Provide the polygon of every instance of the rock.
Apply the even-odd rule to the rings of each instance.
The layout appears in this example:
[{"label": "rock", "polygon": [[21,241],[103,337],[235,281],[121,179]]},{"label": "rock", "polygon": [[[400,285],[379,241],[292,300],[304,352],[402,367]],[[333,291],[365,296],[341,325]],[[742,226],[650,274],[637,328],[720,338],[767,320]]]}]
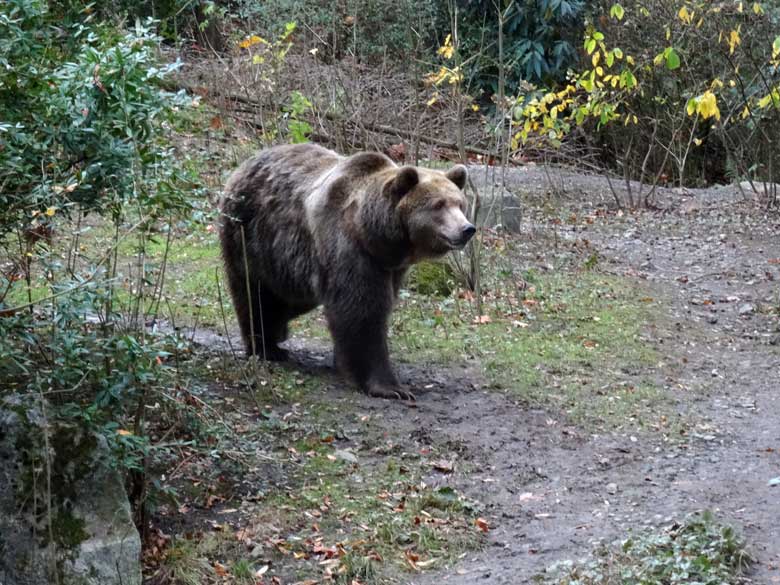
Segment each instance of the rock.
[{"label": "rock", "polygon": [[741,316],[743,316],[751,314],[755,312],[755,308],[752,304],[748,303],[746,303],[739,306],[738,313]]},{"label": "rock", "polygon": [[607,493],[613,495],[617,493],[618,491],[618,487],[616,483],[611,483],[607,484],[606,489]]},{"label": "rock", "polygon": [[[132,520],[131,511],[120,475],[110,464],[108,449],[103,438],[88,434],[76,427],[47,423],[39,410],[25,405],[17,398],[7,398],[0,403],[0,585],[47,585],[54,582],[64,585],[141,585],[140,538]],[[47,464],[43,431],[48,427],[50,454]],[[47,473],[51,474],[50,493],[47,487]]]},{"label": "rock", "polygon": [[334,456],[339,459],[346,461],[350,463],[357,464],[358,460],[355,454],[350,451],[346,450],[334,450]]}]

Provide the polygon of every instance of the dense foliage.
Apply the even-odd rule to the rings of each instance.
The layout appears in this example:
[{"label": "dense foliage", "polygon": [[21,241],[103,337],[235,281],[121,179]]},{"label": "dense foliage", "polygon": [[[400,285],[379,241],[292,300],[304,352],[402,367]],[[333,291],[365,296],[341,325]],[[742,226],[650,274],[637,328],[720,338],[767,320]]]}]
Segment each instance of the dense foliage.
[{"label": "dense foliage", "polygon": [[[491,93],[498,93],[499,67],[504,67],[506,71],[506,94],[516,93],[522,80],[536,84],[549,84],[562,81],[568,68],[574,65],[578,60],[577,46],[583,28],[584,2],[580,0],[516,0],[497,2],[493,0],[463,0],[463,9],[461,29],[463,38],[463,53],[469,57],[477,57],[473,62],[479,87]],[[503,46],[500,53],[498,41],[499,26],[504,34]]]},{"label": "dense foliage", "polygon": [[[777,35],[779,15],[778,7],[757,3],[727,6],[681,1],[619,4],[602,3],[585,30],[583,47],[586,57],[565,83],[520,94],[515,112],[518,143],[525,145],[537,139],[557,146],[578,127],[585,130],[579,139],[603,152],[603,165],[628,177],[653,184],[667,180],[684,187],[737,179],[771,183],[777,179],[777,153],[772,147],[780,130],[780,61],[780,39]],[[648,203],[645,198],[630,204]]]},{"label": "dense foliage", "polygon": [[[162,80],[176,65],[161,65],[156,55],[160,42],[149,24],[137,23],[125,32],[95,21],[92,8],[40,0],[11,0],[0,4],[0,238],[4,261],[0,275],[0,377],[3,381],[1,397],[47,412],[51,421],[41,423],[42,433],[57,424],[76,425],[103,434],[119,455],[117,463],[127,469],[143,470],[150,443],[144,433],[145,404],[153,390],[166,386],[170,379],[166,356],[179,348],[179,340],[158,338],[137,327],[159,304],[157,273],[144,263],[143,252],[151,226],[160,218],[170,219],[189,207],[195,178],[188,171],[186,157],[174,153],[169,134],[181,108],[192,99],[160,89]],[[113,224],[113,245],[95,258],[80,255],[78,227],[73,233],[67,254],[53,248],[58,226],[68,217],[79,221],[88,214],[101,214]],[[117,282],[116,248],[128,238],[139,239],[139,273],[130,286]],[[120,316],[117,300],[122,294],[127,312]]]}]

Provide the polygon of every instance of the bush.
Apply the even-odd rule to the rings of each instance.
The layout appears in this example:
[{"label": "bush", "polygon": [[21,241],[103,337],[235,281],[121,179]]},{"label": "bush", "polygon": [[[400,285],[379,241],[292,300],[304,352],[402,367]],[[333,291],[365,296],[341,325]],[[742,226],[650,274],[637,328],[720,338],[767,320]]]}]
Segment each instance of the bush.
[{"label": "bush", "polygon": [[409,286],[418,293],[424,295],[448,297],[452,293],[455,288],[455,283],[456,277],[450,265],[444,262],[427,261],[414,265],[409,276]]},{"label": "bush", "polygon": [[[558,147],[579,126],[586,130],[578,137],[588,145],[600,147],[606,167],[628,178],[652,184],[669,181],[682,186],[696,186],[739,178],[776,183],[778,154],[772,147],[780,131],[780,37],[775,37],[780,16],[779,8],[758,3],[728,6],[682,1],[660,2],[601,3],[587,27],[583,47],[587,57],[564,85],[521,95],[514,110],[518,145],[532,140]],[[654,189],[648,189],[642,198],[629,195],[628,205],[651,205]]]},{"label": "bush", "polygon": [[[150,399],[168,405],[173,374],[168,362],[170,354],[183,351],[179,339],[154,336],[143,330],[144,308],[150,305],[148,289],[162,282],[145,263],[144,254],[150,228],[160,218],[169,219],[191,208],[191,190],[196,180],[187,170],[187,157],[175,152],[167,136],[189,98],[160,89],[161,81],[175,66],[159,64],[156,54],[161,42],[148,23],[123,31],[93,23],[92,9],[39,0],[9,0],[0,4],[0,177],[0,244],[6,259],[22,258],[2,265],[0,277],[0,376],[4,381],[2,392],[35,409],[45,400],[49,420],[104,435],[117,456],[116,465],[142,479],[153,449],[146,432],[146,404]],[[65,257],[52,248],[52,227],[70,217],[82,217],[89,213],[102,214],[113,222],[114,241],[100,259],[84,266],[76,264],[77,251]],[[121,241],[130,236],[139,235],[139,273],[124,291],[118,290],[115,254]],[[130,315],[126,322],[116,311],[119,294],[130,296]],[[122,223],[131,216],[135,225],[125,231]]]},{"label": "bush", "polygon": [[584,2],[580,0],[525,0],[518,2],[496,2],[492,0],[463,0],[463,13],[460,26],[463,54],[467,56],[479,55],[472,66],[479,88],[493,94],[498,92],[499,47],[497,43],[499,22],[499,9],[503,14],[504,51],[503,58],[506,73],[506,94],[516,93],[522,81],[548,86],[563,81],[568,68],[576,64],[578,56],[576,47],[583,28]]},{"label": "bush", "polygon": [[232,11],[244,25],[269,32],[273,36],[281,34],[286,22],[296,22],[300,31],[312,30],[316,33],[313,44],[318,45],[319,57],[339,59],[350,53],[362,61],[376,62],[386,57],[396,60],[414,51],[418,44],[432,45],[435,41],[435,33],[440,29],[446,16],[441,3],[434,0],[415,1],[411,0],[351,0],[343,3],[321,2],[308,2],[304,0],[239,0]]},{"label": "bush", "polygon": [[[667,176],[678,185],[699,186],[742,178],[769,179],[769,173],[780,161],[771,146],[780,136],[780,95],[774,108],[760,107],[761,99],[770,94],[780,81],[780,70],[772,62],[772,44],[780,24],[780,8],[770,3],[751,3],[718,6],[692,2],[630,2],[625,3],[625,18],[601,18],[592,24],[603,32],[608,42],[632,52],[637,57],[637,77],[642,90],[630,96],[624,107],[639,119],[627,132],[622,128],[606,126],[600,132],[599,141],[610,157],[615,155],[633,170],[633,178],[637,178],[645,157],[649,151],[648,167]],[[706,95],[718,109],[718,116],[690,115],[688,103]],[[601,2],[601,15],[609,14],[611,3]]]},{"label": "bush", "polygon": [[116,216],[131,202],[158,216],[187,205],[177,184],[184,180],[165,141],[165,129],[185,99],[183,94],[174,96],[160,89],[159,83],[174,66],[159,66],[153,52],[159,41],[147,26],[137,25],[132,31],[119,35],[103,28],[90,26],[90,17],[85,12],[83,21],[60,27],[45,3],[32,0],[13,0],[0,5],[0,109],[6,114],[0,126],[0,203],[0,234],[25,223],[33,211],[60,210],[66,214],[76,208]]}]

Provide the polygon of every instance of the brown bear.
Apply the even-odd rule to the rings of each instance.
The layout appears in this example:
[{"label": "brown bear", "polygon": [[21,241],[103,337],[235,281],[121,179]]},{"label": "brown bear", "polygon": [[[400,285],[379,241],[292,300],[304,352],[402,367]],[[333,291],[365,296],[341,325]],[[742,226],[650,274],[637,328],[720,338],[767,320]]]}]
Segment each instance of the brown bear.
[{"label": "brown bear", "polygon": [[466,199],[462,191],[467,179],[466,167],[458,164],[445,173],[411,166],[399,167],[383,153],[368,152],[345,157],[315,144],[275,146],[260,152],[237,169],[228,180],[222,202],[221,242],[228,282],[247,354],[282,361],[287,353],[278,344],[287,338],[288,321],[322,304],[333,339],[336,366],[350,376],[363,391],[376,397],[414,399],[414,394],[401,389],[389,361],[387,337],[388,320],[404,276],[411,264],[463,248],[477,230],[465,217]]}]

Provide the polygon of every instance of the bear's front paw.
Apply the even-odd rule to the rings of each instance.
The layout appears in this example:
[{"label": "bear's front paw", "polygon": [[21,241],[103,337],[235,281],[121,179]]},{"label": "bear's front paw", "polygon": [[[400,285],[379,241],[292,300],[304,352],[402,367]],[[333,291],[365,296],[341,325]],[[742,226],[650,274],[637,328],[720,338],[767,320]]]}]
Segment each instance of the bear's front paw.
[{"label": "bear's front paw", "polygon": [[416,398],[414,394],[401,388],[398,386],[373,385],[368,388],[367,393],[369,396],[389,399],[394,399],[415,402]]}]

